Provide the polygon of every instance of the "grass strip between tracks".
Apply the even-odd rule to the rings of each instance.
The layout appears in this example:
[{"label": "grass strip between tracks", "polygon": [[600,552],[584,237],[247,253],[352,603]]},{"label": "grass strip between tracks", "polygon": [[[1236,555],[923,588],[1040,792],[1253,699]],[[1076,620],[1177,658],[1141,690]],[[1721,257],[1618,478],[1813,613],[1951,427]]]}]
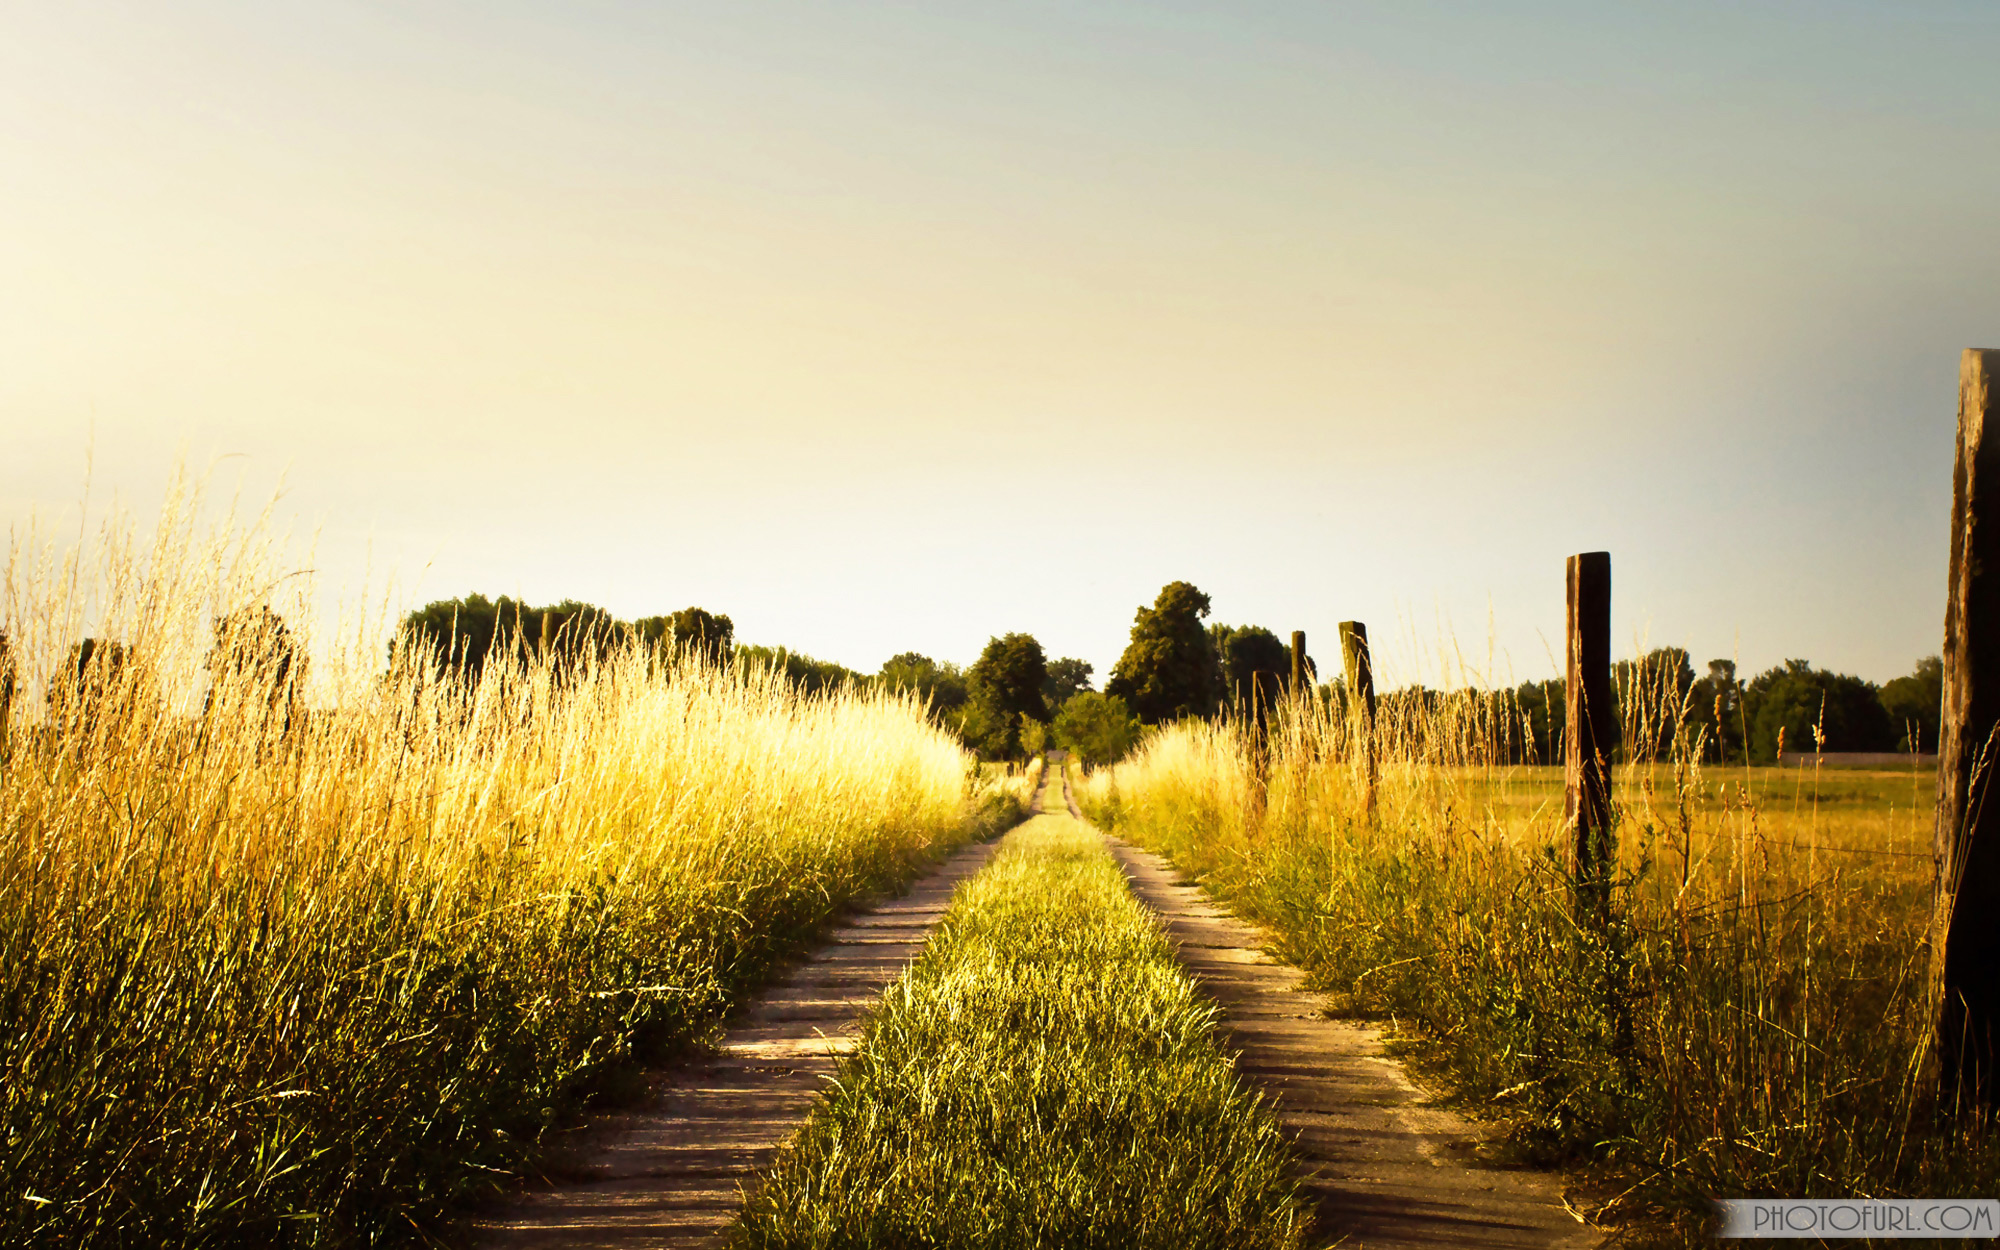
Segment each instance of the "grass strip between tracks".
[{"label": "grass strip between tracks", "polygon": [[1016,833],[981,874],[962,887],[926,952],[886,994],[837,1085],[750,1200],[731,1237],[736,1247],[1176,1247],[1292,1247],[1301,1244],[1305,1222],[1287,1172],[1287,1149],[1269,1109],[1243,1088],[1215,1039],[1214,1014],[1177,963],[1158,924],[1132,895],[1098,837],[1066,816],[1043,816]]}]

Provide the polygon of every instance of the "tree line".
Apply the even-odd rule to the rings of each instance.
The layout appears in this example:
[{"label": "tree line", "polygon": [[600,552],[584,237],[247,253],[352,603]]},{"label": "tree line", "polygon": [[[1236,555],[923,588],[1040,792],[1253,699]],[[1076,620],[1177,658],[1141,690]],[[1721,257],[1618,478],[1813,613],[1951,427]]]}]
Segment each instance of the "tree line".
[{"label": "tree line", "polygon": [[[868,674],[780,646],[739,645],[730,617],[698,607],[627,621],[573,598],[545,606],[475,594],[430,603],[407,614],[390,643],[391,659],[429,664],[438,672],[476,677],[488,664],[543,659],[565,670],[631,642],[695,656],[710,664],[773,670],[808,693],[850,685],[908,692],[926,701],[934,717],[984,759],[1016,759],[1059,745],[1099,764],[1129,753],[1147,726],[1225,714],[1259,721],[1282,700],[1290,675],[1290,649],[1269,628],[1208,623],[1211,598],[1190,583],[1175,580],[1136,613],[1127,644],[1100,692],[1092,687],[1093,665],[1073,657],[1050,658],[1034,635],[1017,631],[992,638],[968,667],[905,651]],[[1711,762],[1771,764],[1785,751],[1935,753],[1942,695],[1942,664],[1936,656],[1919,660],[1911,674],[1880,685],[1791,658],[1744,681],[1732,660],[1712,660],[1698,676],[1685,649],[1664,646],[1613,666],[1624,758],[1666,758],[1680,741]],[[1564,681],[1555,678],[1492,692],[1407,687],[1382,694],[1379,716],[1415,755],[1533,764],[1560,761],[1565,712]],[[214,688],[269,689],[279,723],[290,721],[306,663],[285,621],[266,607],[231,613],[218,621],[208,663]],[[130,651],[116,641],[86,639],[72,647],[45,695],[54,718],[85,716],[119,685]],[[0,721],[17,693],[6,636],[0,632]],[[1308,687],[1322,707],[1336,712],[1345,698],[1339,679],[1320,685],[1307,657]],[[256,682],[225,682],[222,677],[254,675]]]},{"label": "tree line", "polygon": [[[1732,660],[1712,659],[1698,677],[1685,650],[1666,646],[1614,665],[1613,681],[1626,754],[1662,759],[1671,754],[1677,733],[1698,744],[1702,757],[1709,762],[1771,764],[1784,752],[1889,752],[1930,754],[1936,752],[1942,699],[1942,665],[1939,656],[1921,658],[1909,674],[1880,685],[1852,675],[1816,668],[1805,659],[1788,659],[1744,681]],[[1512,759],[1530,755],[1545,762],[1559,759],[1564,720],[1564,683],[1560,679],[1523,684],[1512,694],[1520,712],[1522,742],[1510,745]]]}]

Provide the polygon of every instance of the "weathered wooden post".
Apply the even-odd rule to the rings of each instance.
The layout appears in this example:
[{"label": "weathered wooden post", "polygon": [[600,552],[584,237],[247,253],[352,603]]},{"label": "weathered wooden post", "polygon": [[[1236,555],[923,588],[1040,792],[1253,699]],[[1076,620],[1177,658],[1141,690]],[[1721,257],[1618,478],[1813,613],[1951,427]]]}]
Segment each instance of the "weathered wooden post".
[{"label": "weathered wooden post", "polygon": [[1293,631],[1291,635],[1290,662],[1290,690],[1293,700],[1302,706],[1308,693],[1306,666],[1306,648],[1305,633],[1301,631]]},{"label": "weathered wooden post", "polygon": [[1375,722],[1377,707],[1369,648],[1365,625],[1357,620],[1339,623],[1339,629],[1349,701],[1349,711],[1355,731],[1356,744],[1362,758],[1365,812],[1371,823],[1375,817],[1378,773],[1378,759]]},{"label": "weathered wooden post", "polygon": [[1942,991],[1938,1036],[1947,1105],[1991,1107],[2000,1102],[2000,930],[2000,805],[1990,801],[1997,727],[2000,723],[2000,514],[1991,528],[1983,524],[1987,510],[2000,511],[2000,430],[1989,445],[1986,424],[1995,414],[1995,382],[2000,376],[2000,350],[1969,349],[1962,356],[1944,643],[1938,801],[1934,841],[1936,873],[1932,935]]},{"label": "weathered wooden post", "polygon": [[1613,702],[1610,669],[1611,566],[1608,552],[1588,552],[1569,557],[1567,564],[1567,647],[1565,752],[1566,820],[1571,837],[1571,867],[1580,905],[1602,916],[1608,907],[1613,855],[1610,791],[1610,758],[1618,742],[1619,728]]}]

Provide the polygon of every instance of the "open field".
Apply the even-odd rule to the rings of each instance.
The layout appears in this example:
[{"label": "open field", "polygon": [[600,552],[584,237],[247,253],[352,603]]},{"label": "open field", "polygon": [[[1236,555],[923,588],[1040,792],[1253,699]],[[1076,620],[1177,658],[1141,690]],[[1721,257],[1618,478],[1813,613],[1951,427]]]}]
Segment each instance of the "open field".
[{"label": "open field", "polygon": [[[1601,933],[1576,925],[1561,855],[1561,771],[1384,759],[1372,822],[1350,724],[1310,713],[1274,725],[1262,780],[1244,727],[1189,723],[1161,730],[1130,761],[1093,775],[1081,794],[1086,811],[1115,833],[1167,854],[1219,896],[1277,933],[1281,950],[1353,1012],[1392,1020],[1412,1054],[1466,1104],[1507,1119],[1522,1153],[1581,1169],[1599,1215],[1640,1238],[1702,1239],[1709,1197],[1762,1194],[1865,1195],[1977,1193],[2000,1181],[2000,1155],[1987,1135],[1935,1117],[1928,945],[1932,777],[1906,770],[1699,769],[1669,762],[1618,769],[1620,879],[1611,927]],[[1441,723],[1427,737],[1434,744],[1465,728]]]},{"label": "open field", "polygon": [[[17,549],[9,585],[16,708],[0,765],[0,1123],[0,1242],[44,1245],[370,1244],[416,1240],[458,1200],[533,1166],[538,1135],[594,1093],[615,1090],[630,1063],[700,1042],[733,1000],[854,901],[894,887],[978,828],[1020,808],[1020,777],[977,781],[967,755],[908,698],[849,692],[807,698],[782,682],[625,647],[583,664],[490,665],[476,683],[436,674],[424,657],[405,655],[383,675],[306,697],[299,660],[268,632],[218,639],[208,622],[272,581],[232,548],[204,545],[170,517],[149,553],[115,541],[100,566],[49,567]],[[69,646],[86,605],[130,650],[80,666]]]},{"label": "open field", "polygon": [[1268,1109],[1246,1093],[1214,1037],[1214,1008],[1198,997],[1151,914],[1133,896],[1098,836],[1065,815],[1045,815],[1011,834],[984,872],[961,888],[930,947],[884,997],[829,1101],[822,1106],[756,1192],[731,1243],[743,1248],[1052,1246],[1115,1249],[1297,1247],[1303,1230],[1285,1147]]}]

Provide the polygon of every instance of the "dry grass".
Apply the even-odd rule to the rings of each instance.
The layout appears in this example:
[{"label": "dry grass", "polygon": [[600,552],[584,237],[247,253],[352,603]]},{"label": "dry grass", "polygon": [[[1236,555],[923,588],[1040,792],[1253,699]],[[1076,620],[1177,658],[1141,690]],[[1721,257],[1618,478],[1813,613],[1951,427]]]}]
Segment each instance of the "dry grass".
[{"label": "dry grass", "polygon": [[[0,1116],[0,1241],[56,1245],[341,1244],[411,1241],[468,1195],[495,1188],[532,1161],[536,1136],[636,1057],[698,1042],[733,998],[853,900],[894,886],[968,833],[979,808],[1019,807],[1021,780],[979,783],[962,750],[907,699],[848,691],[807,699],[766,674],[734,675],[627,647],[586,665],[491,666],[476,683],[439,677],[416,655],[382,672],[380,631],[301,640],[315,667],[286,663],[268,627],[236,639],[237,662],[212,666],[213,622],[293,587],[261,527],[198,529],[196,501],[177,498],[149,543],[114,525],[88,548],[52,555],[21,539],[10,554],[4,611],[17,677],[0,782]],[[65,683],[70,646],[86,630],[127,644],[129,660]]]},{"label": "dry grass", "polygon": [[1506,698],[1463,693],[1382,717],[1376,818],[1367,815],[1357,723],[1336,706],[1286,709],[1262,757],[1243,726],[1184,724],[1155,733],[1130,761],[1091,777],[1079,799],[1103,826],[1170,856],[1239,908],[1274,928],[1291,957],[1353,1011],[1395,1019],[1416,1057],[1463,1101],[1505,1118],[1526,1153],[1582,1169],[1603,1213],[1636,1240],[1702,1240],[1708,1198],[1741,1195],[1960,1195],[1989,1192],[2000,1179],[2000,1154],[1991,1135],[1936,1106],[1928,943],[1932,778],[1912,772],[1699,768],[1700,742],[1678,732],[1666,759],[1625,764],[1616,772],[1620,876],[1610,925],[1578,924],[1564,867],[1560,771],[1493,763]]}]

